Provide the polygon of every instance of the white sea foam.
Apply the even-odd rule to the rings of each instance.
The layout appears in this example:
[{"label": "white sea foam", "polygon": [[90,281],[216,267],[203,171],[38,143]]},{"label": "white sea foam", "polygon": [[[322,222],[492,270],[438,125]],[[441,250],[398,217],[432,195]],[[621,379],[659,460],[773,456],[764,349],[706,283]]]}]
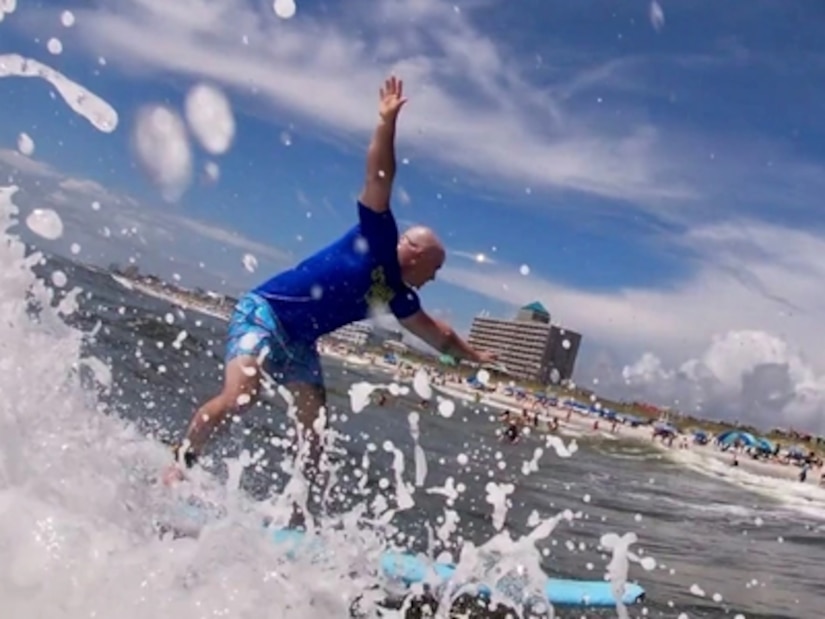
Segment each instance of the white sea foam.
[{"label": "white sea foam", "polygon": [[[723,481],[777,501],[786,509],[816,519],[825,520],[825,489],[811,483],[800,483],[792,474],[797,471],[790,470],[787,478],[774,477],[749,471],[743,466],[733,467],[728,459],[721,459],[719,454],[704,453],[699,450],[667,450],[666,454],[669,458],[698,473]],[[733,513],[739,512],[746,514],[750,512],[749,508],[738,506],[720,507]],[[713,509],[710,505],[704,509]]]}]

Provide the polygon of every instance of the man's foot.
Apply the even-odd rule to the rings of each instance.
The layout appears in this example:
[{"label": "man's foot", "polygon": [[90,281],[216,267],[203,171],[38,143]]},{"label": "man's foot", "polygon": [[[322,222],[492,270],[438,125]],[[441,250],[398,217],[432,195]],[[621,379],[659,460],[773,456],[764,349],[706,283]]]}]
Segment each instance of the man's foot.
[{"label": "man's foot", "polygon": [[183,472],[178,465],[173,463],[166,468],[163,473],[161,479],[163,484],[168,487],[184,480],[185,476]]}]

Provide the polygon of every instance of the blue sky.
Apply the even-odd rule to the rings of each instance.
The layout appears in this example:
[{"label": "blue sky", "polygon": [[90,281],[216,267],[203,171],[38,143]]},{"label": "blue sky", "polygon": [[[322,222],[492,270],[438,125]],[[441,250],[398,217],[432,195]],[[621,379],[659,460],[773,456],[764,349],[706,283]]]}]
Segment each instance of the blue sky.
[{"label": "blue sky", "polygon": [[[0,22],[0,53],[34,58],[105,100],[118,112],[116,130],[99,132],[37,79],[5,79],[0,100],[0,160],[35,201],[50,201],[68,222],[63,247],[82,236],[81,258],[108,262],[134,256],[155,270],[180,273],[184,281],[241,291],[351,226],[380,81],[392,71],[405,80],[410,101],[400,122],[398,150],[402,159],[394,208],[401,223],[422,222],[439,230],[452,252],[442,278],[423,293],[427,305],[465,329],[479,310],[511,314],[515,305],[538,299],[549,308],[554,319],[585,334],[577,380],[615,395],[644,398],[723,416],[825,430],[825,351],[815,342],[825,315],[822,197],[825,192],[825,123],[821,118],[825,49],[820,37],[825,11],[818,3],[674,1],[493,1],[382,0],[333,3],[297,0],[296,16],[282,21],[268,2],[216,0],[122,0],[110,2],[26,2]],[[160,103],[184,116],[186,94],[202,82],[219,88],[230,100],[235,129],[230,149],[219,156],[206,153],[189,129],[193,176],[178,199],[169,203],[136,161],[135,134],[140,109]],[[21,131],[32,137],[36,150],[26,161],[14,152]],[[250,275],[240,262],[245,252],[256,254],[260,268]],[[211,160],[221,169],[218,181],[208,181],[203,167]],[[166,157],[173,157],[185,143],[166,141]],[[50,37],[61,39],[61,54],[47,51]],[[91,194],[102,198],[99,212],[87,208]],[[76,18],[69,29],[60,23],[66,9]],[[480,264],[471,258],[480,252],[493,260]],[[665,23],[650,18],[658,7]]]}]

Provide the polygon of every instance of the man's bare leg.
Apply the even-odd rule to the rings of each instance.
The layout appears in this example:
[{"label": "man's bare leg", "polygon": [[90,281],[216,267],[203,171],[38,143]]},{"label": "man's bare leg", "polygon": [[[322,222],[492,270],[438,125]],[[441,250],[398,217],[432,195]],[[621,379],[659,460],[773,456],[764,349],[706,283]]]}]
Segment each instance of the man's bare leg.
[{"label": "man's bare leg", "polygon": [[[323,491],[323,473],[320,466],[323,446],[320,431],[324,430],[315,426],[322,409],[326,406],[326,394],[324,386],[298,382],[292,382],[284,385],[294,399],[298,426],[297,430],[304,441],[308,443],[308,451],[306,460],[302,462],[304,475],[308,484],[309,496],[310,501],[320,501]],[[292,526],[301,525],[301,519],[296,513],[293,517]]]},{"label": "man's bare leg", "polygon": [[[240,356],[232,359],[226,365],[224,373],[224,383],[221,392],[201,406],[192,417],[183,441],[180,446],[184,452],[196,457],[200,455],[205,445],[220,426],[226,422],[231,413],[241,414],[254,404],[259,394],[261,375],[258,360],[252,356]],[[170,472],[168,481],[181,477],[179,469],[178,474]]]}]

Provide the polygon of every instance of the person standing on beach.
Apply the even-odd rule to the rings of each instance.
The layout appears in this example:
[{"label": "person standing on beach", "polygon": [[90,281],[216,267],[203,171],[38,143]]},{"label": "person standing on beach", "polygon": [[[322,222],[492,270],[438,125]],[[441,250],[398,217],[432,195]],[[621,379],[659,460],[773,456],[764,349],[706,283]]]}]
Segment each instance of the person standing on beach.
[{"label": "person standing on beach", "polygon": [[391,76],[380,89],[378,107],[379,119],[367,152],[366,180],[357,204],[358,222],[342,236],[292,268],[272,277],[239,299],[229,323],[222,391],[196,410],[180,443],[174,447],[175,463],[163,474],[166,484],[183,478],[183,467],[192,467],[217,429],[233,416],[247,410],[257,399],[264,374],[286,387],[294,400],[300,432],[310,441],[310,478],[316,473],[321,447],[315,423],[326,404],[324,379],[316,346],[317,338],[345,325],[388,310],[394,314],[403,327],[442,353],[483,364],[494,360],[495,354],[470,347],[450,326],[434,318],[422,308],[416,290],[433,280],[446,259],[445,249],[435,233],[427,227],[414,226],[400,235],[389,203],[396,171],[395,137],[398,114],[406,102],[401,81]]}]

